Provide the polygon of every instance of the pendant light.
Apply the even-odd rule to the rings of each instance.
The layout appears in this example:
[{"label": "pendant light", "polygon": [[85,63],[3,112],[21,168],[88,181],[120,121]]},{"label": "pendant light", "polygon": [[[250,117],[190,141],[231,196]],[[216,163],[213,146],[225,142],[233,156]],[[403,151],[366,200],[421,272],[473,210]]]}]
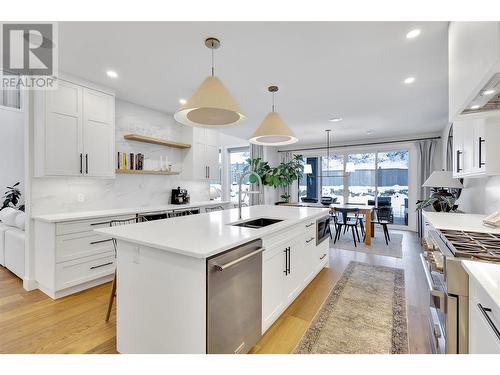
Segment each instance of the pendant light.
[{"label": "pendant light", "polygon": [[262,123],[249,141],[254,144],[268,146],[278,146],[296,143],[298,139],[288,126],[284,123],[279,114],[275,112],[274,95],[278,90],[278,86],[269,86],[268,91],[272,93],[272,110],[264,119]]},{"label": "pendant light", "polygon": [[183,124],[198,127],[214,128],[221,127],[228,127],[236,125],[240,123],[246,118],[242,113],[240,107],[220,80],[214,75],[214,50],[220,47],[220,41],[215,38],[209,38],[205,40],[205,44],[212,52],[212,59],[211,76],[207,77],[191,97],[174,115],[175,120]]}]

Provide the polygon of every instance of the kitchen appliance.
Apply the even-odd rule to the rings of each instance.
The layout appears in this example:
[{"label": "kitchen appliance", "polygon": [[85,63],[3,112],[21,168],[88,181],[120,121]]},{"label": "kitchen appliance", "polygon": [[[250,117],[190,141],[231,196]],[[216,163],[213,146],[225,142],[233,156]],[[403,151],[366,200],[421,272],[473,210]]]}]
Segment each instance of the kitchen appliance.
[{"label": "kitchen appliance", "polygon": [[500,109],[500,73],[495,73],[488,82],[477,94],[462,113],[462,114],[473,113],[479,113],[491,111]]},{"label": "kitchen appliance", "polygon": [[207,278],[207,354],[233,354],[246,353],[261,339],[262,325],[262,255],[263,249],[261,240],[255,240],[208,259],[206,264]]},{"label": "kitchen appliance", "polygon": [[330,227],[329,229],[330,222],[330,218],[329,216],[325,216],[316,220],[316,245],[318,245],[324,241],[325,240],[329,238],[330,234]]},{"label": "kitchen appliance", "polygon": [[431,229],[428,233],[432,244],[428,248],[426,254],[420,254],[430,292],[431,327],[434,337],[434,352],[439,353],[453,354],[457,353],[462,354],[468,353],[469,295],[469,282],[468,275],[462,266],[461,260],[467,258],[481,261],[500,262],[500,235],[485,233],[450,230],[435,230]]},{"label": "kitchen appliance", "polygon": [[171,198],[171,204],[185,204],[189,203],[190,198],[188,193],[186,189],[182,189],[179,187],[176,189],[172,189]]}]

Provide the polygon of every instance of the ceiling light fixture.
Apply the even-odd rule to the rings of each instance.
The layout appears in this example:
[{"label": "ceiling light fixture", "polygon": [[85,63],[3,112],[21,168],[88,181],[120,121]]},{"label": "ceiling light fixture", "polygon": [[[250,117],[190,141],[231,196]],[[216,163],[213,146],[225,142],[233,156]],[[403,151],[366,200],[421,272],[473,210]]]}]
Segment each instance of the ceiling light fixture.
[{"label": "ceiling light fixture", "polygon": [[107,77],[113,78],[117,78],[118,76],[117,72],[116,72],[112,70],[109,70],[105,73],[109,76]]},{"label": "ceiling light fixture", "polygon": [[477,105],[473,105],[469,108],[473,110],[481,108],[480,107],[480,105],[479,105],[475,104]]},{"label": "ceiling light fixture", "polygon": [[491,95],[495,93],[495,90],[493,89],[489,89],[484,91],[480,94],[483,96],[487,96]]},{"label": "ceiling light fixture", "polygon": [[418,37],[420,35],[421,31],[420,29],[415,29],[410,31],[406,34],[406,38],[408,39],[412,39]]},{"label": "ceiling light fixture", "polygon": [[405,79],[404,82],[406,84],[410,84],[414,82],[415,80],[415,78],[413,77],[409,77]]},{"label": "ceiling light fixture", "polygon": [[183,105],[187,103],[187,100],[183,98],[181,98],[180,100],[179,98],[179,102],[182,106]]},{"label": "ceiling light fixture", "polygon": [[288,126],[284,123],[280,116],[275,110],[274,95],[278,90],[278,86],[268,86],[268,91],[272,93],[272,111],[266,116],[261,124],[249,141],[254,144],[268,146],[279,146],[292,144],[297,142],[298,139]]},{"label": "ceiling light fixture", "polygon": [[174,114],[174,118],[179,122],[186,125],[211,128],[222,127],[228,127],[236,125],[240,123],[246,118],[242,113],[240,107],[220,80],[215,76],[214,65],[214,50],[220,47],[220,41],[215,38],[207,38],[205,42],[206,47],[210,49],[212,53],[211,75],[205,79],[194,93],[180,109]]},{"label": "ceiling light fixture", "polygon": [[332,117],[334,118],[330,118],[329,121],[332,122],[337,122],[342,121],[342,117]]}]

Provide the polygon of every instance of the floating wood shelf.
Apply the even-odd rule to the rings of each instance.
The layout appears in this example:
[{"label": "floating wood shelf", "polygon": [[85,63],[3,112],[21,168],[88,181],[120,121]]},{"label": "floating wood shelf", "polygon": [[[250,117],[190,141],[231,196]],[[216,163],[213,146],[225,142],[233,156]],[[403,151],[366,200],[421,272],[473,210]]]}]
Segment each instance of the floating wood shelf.
[{"label": "floating wood shelf", "polygon": [[158,138],[151,137],[137,134],[128,134],[124,135],[125,140],[130,140],[140,142],[152,144],[160,145],[182,149],[187,149],[191,147],[191,145],[189,144],[181,143],[167,140]]},{"label": "floating wood shelf", "polygon": [[178,175],[181,173],[177,172],[160,171],[144,170],[130,170],[116,169],[116,173],[119,174],[132,174],[153,175]]}]

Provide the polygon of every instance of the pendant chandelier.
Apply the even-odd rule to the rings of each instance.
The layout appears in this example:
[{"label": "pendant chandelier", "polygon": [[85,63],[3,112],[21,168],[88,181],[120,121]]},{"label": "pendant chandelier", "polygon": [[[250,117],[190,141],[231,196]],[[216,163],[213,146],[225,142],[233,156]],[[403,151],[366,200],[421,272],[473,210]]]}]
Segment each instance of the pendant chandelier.
[{"label": "pendant chandelier", "polygon": [[278,146],[296,143],[298,139],[288,126],[284,123],[279,114],[275,112],[274,95],[278,90],[278,86],[269,86],[268,91],[272,93],[272,110],[264,119],[262,123],[249,141],[254,144],[268,146]]},{"label": "pendant chandelier", "polygon": [[186,102],[174,115],[175,120],[183,124],[198,127],[214,128],[221,127],[228,127],[236,125],[246,119],[237,103],[223,84],[214,74],[214,50],[220,47],[220,41],[215,38],[209,38],[205,40],[205,45],[212,51],[212,59],[211,76],[207,77],[190,98]]}]

